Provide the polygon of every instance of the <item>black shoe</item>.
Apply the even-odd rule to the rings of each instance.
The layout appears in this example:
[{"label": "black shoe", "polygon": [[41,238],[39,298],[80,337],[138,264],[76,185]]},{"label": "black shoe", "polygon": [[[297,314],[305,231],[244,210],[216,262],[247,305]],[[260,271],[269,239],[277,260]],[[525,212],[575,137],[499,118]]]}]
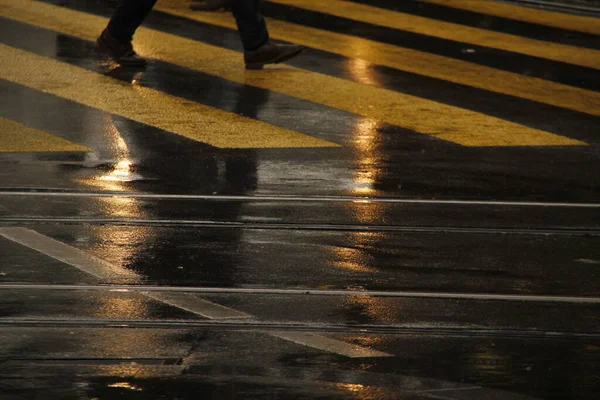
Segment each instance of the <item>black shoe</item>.
[{"label": "black shoe", "polygon": [[116,39],[110,35],[106,29],[105,29],[97,39],[97,43],[100,49],[105,52],[116,62],[122,66],[131,66],[142,67],[148,64],[146,60],[135,53],[132,46],[131,42],[123,42]]},{"label": "black shoe", "polygon": [[304,50],[302,46],[291,44],[276,44],[268,42],[254,51],[246,51],[244,55],[245,65],[246,63],[246,69],[262,69],[265,64],[272,64],[284,62],[294,57]]},{"label": "black shoe", "polygon": [[216,11],[220,9],[229,10],[231,9],[231,0],[203,0],[199,1],[195,1],[189,6],[191,10],[198,11]]}]

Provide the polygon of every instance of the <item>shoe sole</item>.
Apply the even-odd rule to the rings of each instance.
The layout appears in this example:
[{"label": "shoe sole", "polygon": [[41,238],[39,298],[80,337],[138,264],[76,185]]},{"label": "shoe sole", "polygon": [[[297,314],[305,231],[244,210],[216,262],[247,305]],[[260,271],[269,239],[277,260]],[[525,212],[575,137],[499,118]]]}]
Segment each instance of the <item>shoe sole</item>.
[{"label": "shoe sole", "polygon": [[298,50],[282,55],[279,57],[265,62],[259,63],[246,63],[245,68],[251,70],[258,70],[263,69],[265,64],[275,64],[284,62],[298,55],[305,49],[303,48],[298,49]]},{"label": "shoe sole", "polygon": [[138,67],[142,67],[147,65],[147,61],[142,59],[138,61],[129,62],[121,60],[116,59],[111,53],[109,49],[100,37],[96,41],[97,44],[99,49],[100,50],[104,53],[108,54],[111,59],[115,62],[122,66]]}]

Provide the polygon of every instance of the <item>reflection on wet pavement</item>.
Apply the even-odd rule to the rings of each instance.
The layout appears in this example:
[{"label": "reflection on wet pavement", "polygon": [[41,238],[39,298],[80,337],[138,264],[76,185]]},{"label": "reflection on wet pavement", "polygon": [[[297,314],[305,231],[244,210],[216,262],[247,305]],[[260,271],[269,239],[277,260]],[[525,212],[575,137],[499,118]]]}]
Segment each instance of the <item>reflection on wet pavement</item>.
[{"label": "reflection on wet pavement", "polygon": [[596,10],[577,14],[494,1],[386,0],[268,0],[262,4],[272,40],[300,43],[307,48],[300,57],[259,71],[245,71],[241,43],[231,13],[190,11],[188,0],[160,0],[134,38],[134,48],[151,62],[142,70],[119,67],[96,49],[95,41],[116,4],[94,0],[4,0],[0,10],[0,391],[3,399],[401,399],[596,399],[599,359],[599,175],[600,59]]}]

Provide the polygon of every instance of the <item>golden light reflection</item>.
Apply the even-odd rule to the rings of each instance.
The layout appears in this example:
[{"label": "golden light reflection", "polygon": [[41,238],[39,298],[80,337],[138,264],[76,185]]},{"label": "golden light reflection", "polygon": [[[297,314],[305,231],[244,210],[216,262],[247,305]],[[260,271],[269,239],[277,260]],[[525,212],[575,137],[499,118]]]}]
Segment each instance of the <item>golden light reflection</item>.
[{"label": "golden light reflection", "polygon": [[[109,376],[124,379],[130,379],[134,378],[138,379],[151,378],[166,376],[180,375],[184,367],[180,366],[148,365],[138,365],[132,362],[133,363],[129,363],[114,365],[104,365],[98,366],[98,373],[104,376]],[[139,391],[144,391],[140,387]]]},{"label": "golden light reflection", "polygon": [[137,319],[148,318],[149,314],[148,306],[149,300],[146,298],[139,295],[132,297],[119,297],[107,295],[102,297],[102,299],[98,302],[94,311],[94,316],[103,319]]},{"label": "golden light reflection", "polygon": [[133,87],[141,87],[141,81],[144,74],[144,72],[142,71],[137,73],[136,73],[132,79],[131,83]]},{"label": "golden light reflection", "polygon": [[[93,241],[99,244],[87,250],[92,255],[103,259],[111,264],[132,270],[140,252],[148,252],[155,240],[157,235],[154,228],[145,226],[139,227],[136,226],[128,227],[109,225],[103,226],[93,226],[89,227],[88,235],[98,238]],[[133,271],[135,279],[128,280],[128,283],[140,282],[143,277],[137,274],[137,270]]]},{"label": "golden light reflection", "polygon": [[365,347],[376,347],[374,346],[380,345],[385,342],[385,339],[381,336],[383,335],[364,335],[366,336],[361,336],[349,338],[347,339],[351,342]]},{"label": "golden light reflection", "polygon": [[[127,269],[133,273],[126,283],[139,283],[144,278],[138,273],[135,262],[138,258],[138,254],[151,248],[157,236],[155,228],[147,226],[136,227],[138,226],[128,227],[113,225],[106,225],[102,226],[89,226],[88,235],[98,238],[92,241],[100,244],[89,249],[89,253],[123,269]],[[140,208],[137,199],[124,197],[101,197],[96,199],[106,217],[131,218],[141,219],[145,218],[146,212]]]},{"label": "golden light reflection", "polygon": [[351,383],[336,383],[335,386],[337,388],[352,393],[352,398],[359,400],[386,399],[397,399],[397,392],[394,391],[386,387],[377,386],[373,386]]},{"label": "golden light reflection", "polygon": [[[128,145],[122,136],[119,130],[110,117],[107,117],[107,125],[105,130],[107,139],[111,141],[111,148],[118,160],[111,171],[101,176],[94,179],[85,179],[81,181],[88,185],[100,188],[102,190],[116,192],[128,190],[124,184],[141,179],[141,176],[133,172],[133,163]],[[97,200],[103,204],[103,209],[108,215],[116,217],[142,218],[144,214],[143,210],[138,206],[138,200],[134,198],[122,197],[102,197]]]},{"label": "golden light reflection", "polygon": [[134,391],[143,391],[142,389],[128,382],[118,382],[116,383],[107,385],[107,387],[116,388],[123,388],[128,389]]},{"label": "golden light reflection", "polygon": [[377,159],[373,156],[376,144],[378,132],[378,122],[368,118],[362,118],[354,125],[352,140],[357,149],[357,165],[353,178],[352,193],[355,195],[366,196],[373,193],[373,183],[375,182],[377,170]]},{"label": "golden light reflection", "polygon": [[359,155],[361,161],[374,161],[371,157],[370,153],[374,151],[378,134],[377,130],[379,125],[378,121],[368,118],[362,118],[353,126],[352,141],[361,152]]},{"label": "golden light reflection", "polygon": [[[378,148],[379,122],[369,118],[361,118],[353,127],[352,141],[356,149],[356,166],[350,187],[351,193],[356,196],[367,197],[375,192],[374,186],[377,181],[379,170]],[[371,274],[379,272],[379,268],[371,266],[372,260],[368,251],[381,240],[383,234],[379,232],[358,231],[348,233],[347,241],[352,247],[330,247],[333,258],[331,265],[351,271]],[[368,197],[349,203],[349,211],[359,224],[377,224],[382,223],[382,213],[385,209],[378,204],[370,202]],[[353,60],[354,70],[358,75],[362,69],[367,70],[368,64],[361,64],[359,60]],[[371,312],[377,312],[376,308]]]},{"label": "golden light reflection", "polygon": [[104,134],[105,139],[111,142],[111,149],[115,154],[117,158],[126,159],[130,156],[130,152],[127,144],[123,138],[119,130],[115,124],[111,116],[106,116],[106,122]]},{"label": "golden light reflection", "polygon": [[129,160],[120,160],[115,166],[113,170],[109,174],[99,177],[98,180],[110,181],[127,182],[134,180],[131,173],[132,162]]},{"label": "golden light reflection", "polygon": [[[355,295],[350,297],[344,306],[354,309],[359,308],[366,315],[378,321],[378,323],[396,323],[399,312],[397,302],[393,303],[383,298],[363,295]],[[372,341],[376,339],[372,337],[366,337],[361,339]],[[377,341],[366,343],[369,344],[374,344],[378,343]]]},{"label": "golden light reflection", "polygon": [[[331,252],[334,257],[330,263],[331,265],[342,269],[358,272],[369,273],[374,273],[378,270],[369,266],[369,255],[359,249],[337,246],[331,247]],[[354,235],[370,234],[363,232],[359,232],[351,234]]]},{"label": "golden light reflection", "polygon": [[354,79],[360,83],[370,85],[380,85],[380,82],[372,71],[371,68],[373,64],[363,59],[353,58],[348,61],[348,68],[350,73]]},{"label": "golden light reflection", "polygon": [[361,384],[343,383],[337,383],[336,385],[338,388],[352,392],[358,392],[364,389],[366,387],[365,386]]},{"label": "golden light reflection", "polygon": [[511,358],[509,354],[501,353],[497,350],[488,346],[483,345],[476,347],[469,357],[471,361],[470,363],[474,369],[485,372],[487,374],[504,375],[511,367]]},{"label": "golden light reflection", "polygon": [[[389,205],[372,203],[358,203],[353,205],[351,209],[353,215],[356,219],[357,223],[364,224],[370,224],[381,225],[385,224],[385,211],[389,209]],[[379,237],[384,236],[381,234],[376,232],[375,236]],[[370,236],[372,239],[373,235]]]},{"label": "golden light reflection", "polygon": [[[185,355],[185,346],[180,350],[175,350],[172,346],[171,334],[151,330],[131,328],[127,329],[113,329],[109,328],[96,330],[90,335],[84,335],[81,340],[83,354],[95,354],[98,358],[123,360],[119,363],[98,365],[104,375],[124,378],[129,377],[138,377],[155,376],[162,373],[172,373],[163,365],[153,365],[137,363],[136,360],[152,358],[157,359]],[[126,359],[131,357],[135,357],[130,361]]]},{"label": "golden light reflection", "polygon": [[352,190],[354,195],[368,195],[374,192],[372,185],[373,181],[371,172],[357,171],[355,177],[354,185]]},{"label": "golden light reflection", "polygon": [[106,174],[90,179],[80,179],[79,181],[88,185],[97,187],[103,190],[112,191],[123,191],[127,189],[121,184],[142,179],[142,177],[134,172],[134,163],[131,158],[131,152],[126,142],[123,138],[119,130],[110,116],[107,116],[105,120],[106,124],[103,130],[103,139],[109,142],[110,156],[112,159],[116,159],[111,170]]},{"label": "golden light reflection", "polygon": [[[356,273],[368,273],[374,275],[380,273],[381,269],[373,264],[372,257],[369,250],[378,248],[378,246],[384,239],[386,234],[383,232],[368,232],[360,231],[358,232],[349,232],[347,242],[351,243],[353,247],[330,247],[330,252],[333,258],[327,262],[329,265]],[[354,295],[349,297],[344,307],[350,310],[358,310],[364,317],[375,320],[382,323],[390,323],[397,320],[398,310],[383,298],[361,295]],[[365,337],[360,340],[374,340],[369,337]]]},{"label": "golden light reflection", "polygon": [[344,269],[357,272],[376,273],[380,271],[379,268],[371,266],[372,261],[368,250],[377,246],[377,243],[383,239],[385,233],[379,232],[372,232],[359,231],[347,233],[348,237],[346,242],[353,247],[333,246],[329,247],[329,251],[333,257],[329,262],[333,266]]},{"label": "golden light reflection", "polygon": [[[98,247],[89,249],[90,253],[115,265],[124,268],[132,264],[132,260],[136,260],[138,252],[146,250],[155,239],[156,235],[154,228],[150,227],[127,227],[107,225],[100,227],[90,227],[90,235],[97,235]],[[118,159],[111,170],[101,176],[93,178],[80,179],[79,182],[98,188],[102,191],[117,192],[129,191],[128,183],[142,178],[132,171],[134,166],[130,149],[122,134],[112,118],[108,115],[105,120],[104,133],[104,139],[109,142],[110,153],[109,157]],[[99,205],[99,213],[106,218],[121,218],[142,219],[147,218],[147,213],[144,208],[140,206],[140,200],[133,197],[115,196],[111,197],[97,197],[93,198]],[[122,302],[123,311],[128,312],[127,302]],[[97,161],[102,163],[102,159]]]},{"label": "golden light reflection", "polygon": [[108,198],[100,198],[99,202],[103,204],[103,208],[109,211],[111,216],[115,217],[128,218],[143,218],[146,214],[144,210],[139,207],[139,200],[134,198],[124,197],[112,197]]}]

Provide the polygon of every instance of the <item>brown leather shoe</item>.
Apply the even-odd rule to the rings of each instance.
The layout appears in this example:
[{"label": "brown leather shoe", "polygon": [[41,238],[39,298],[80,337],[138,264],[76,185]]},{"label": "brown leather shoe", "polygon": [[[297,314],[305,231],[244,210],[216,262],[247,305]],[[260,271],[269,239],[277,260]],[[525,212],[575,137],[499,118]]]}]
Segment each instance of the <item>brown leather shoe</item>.
[{"label": "brown leather shoe", "polygon": [[188,7],[192,10],[197,11],[216,11],[220,9],[229,10],[231,9],[231,0],[203,0],[199,1],[195,1]]},{"label": "brown leather shoe", "polygon": [[276,44],[268,42],[254,51],[246,51],[244,57],[246,69],[262,69],[265,64],[272,64],[284,62],[294,57],[304,50],[302,46],[291,44]]},{"label": "brown leather shoe", "polygon": [[97,43],[100,49],[105,52],[116,62],[122,66],[129,66],[142,67],[148,64],[146,60],[135,53],[132,46],[131,42],[123,42],[116,39],[110,35],[106,29],[105,29],[97,39]]}]

